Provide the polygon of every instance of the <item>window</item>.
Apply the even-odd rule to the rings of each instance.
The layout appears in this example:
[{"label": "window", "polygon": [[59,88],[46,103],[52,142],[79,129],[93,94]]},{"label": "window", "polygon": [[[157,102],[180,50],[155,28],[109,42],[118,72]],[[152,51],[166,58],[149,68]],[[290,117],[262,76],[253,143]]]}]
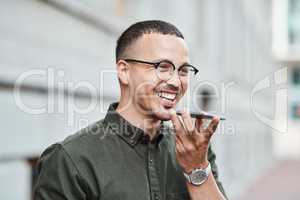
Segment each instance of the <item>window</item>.
[{"label": "window", "polygon": [[300,1],[298,0],[289,0],[288,9],[288,33],[289,43],[292,45],[296,44],[300,45]]},{"label": "window", "polygon": [[273,42],[272,46],[273,54],[275,58],[281,61],[300,61],[300,0],[273,0],[272,19],[272,27],[273,31],[272,34]]},{"label": "window", "polygon": [[300,68],[298,67],[294,67],[292,70],[292,75],[291,77],[292,85],[296,85],[294,86],[298,85],[299,87],[300,83]]},{"label": "window", "polygon": [[292,103],[291,108],[292,119],[300,119],[300,103],[294,103],[296,102]]}]

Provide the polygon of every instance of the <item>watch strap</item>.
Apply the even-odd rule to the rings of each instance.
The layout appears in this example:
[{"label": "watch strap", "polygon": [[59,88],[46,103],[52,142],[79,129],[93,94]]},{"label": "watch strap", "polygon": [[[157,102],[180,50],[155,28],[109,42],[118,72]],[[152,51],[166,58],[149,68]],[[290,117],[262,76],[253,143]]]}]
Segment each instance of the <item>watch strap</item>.
[{"label": "watch strap", "polygon": [[206,176],[206,178],[201,184],[206,181],[208,177],[211,172],[211,167],[210,162],[206,168],[197,168],[193,170],[190,174],[188,174],[184,172],[183,173],[184,176],[189,183],[194,184],[192,181],[192,180],[191,176],[194,175],[192,174],[200,170],[204,172],[205,172]]}]

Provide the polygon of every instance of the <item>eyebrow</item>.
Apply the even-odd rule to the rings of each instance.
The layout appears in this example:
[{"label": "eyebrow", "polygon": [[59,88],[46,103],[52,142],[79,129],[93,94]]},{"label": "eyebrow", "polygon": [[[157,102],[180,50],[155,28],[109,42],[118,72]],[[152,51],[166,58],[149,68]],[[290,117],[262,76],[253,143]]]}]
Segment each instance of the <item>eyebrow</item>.
[{"label": "eyebrow", "polygon": [[[159,59],[157,59],[152,62],[156,62],[167,61],[173,63],[175,67],[176,65],[175,66],[174,62],[171,61],[171,60],[163,58]],[[186,62],[182,63],[182,64],[177,67],[180,67],[186,65],[192,65],[188,62]]]},{"label": "eyebrow", "polygon": [[192,64],[188,62],[185,62],[179,66],[187,65],[191,65]]}]

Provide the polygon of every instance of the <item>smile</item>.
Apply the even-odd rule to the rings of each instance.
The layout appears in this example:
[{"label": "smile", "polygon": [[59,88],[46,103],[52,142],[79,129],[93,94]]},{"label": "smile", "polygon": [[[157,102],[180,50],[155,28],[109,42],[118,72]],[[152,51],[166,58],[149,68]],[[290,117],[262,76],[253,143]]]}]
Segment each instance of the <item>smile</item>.
[{"label": "smile", "polygon": [[163,92],[157,92],[158,97],[166,99],[172,101],[174,101],[177,95],[178,94]]}]

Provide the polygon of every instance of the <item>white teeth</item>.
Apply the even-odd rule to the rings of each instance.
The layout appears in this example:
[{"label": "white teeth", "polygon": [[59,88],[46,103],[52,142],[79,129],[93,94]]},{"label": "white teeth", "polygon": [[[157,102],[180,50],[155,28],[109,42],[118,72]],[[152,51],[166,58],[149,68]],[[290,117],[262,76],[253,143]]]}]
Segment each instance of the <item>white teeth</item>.
[{"label": "white teeth", "polygon": [[162,93],[162,97],[170,99],[174,99],[175,98],[175,94]]},{"label": "white teeth", "polygon": [[176,96],[176,94],[172,94],[164,92],[158,92],[158,96],[169,100],[174,100]]}]

